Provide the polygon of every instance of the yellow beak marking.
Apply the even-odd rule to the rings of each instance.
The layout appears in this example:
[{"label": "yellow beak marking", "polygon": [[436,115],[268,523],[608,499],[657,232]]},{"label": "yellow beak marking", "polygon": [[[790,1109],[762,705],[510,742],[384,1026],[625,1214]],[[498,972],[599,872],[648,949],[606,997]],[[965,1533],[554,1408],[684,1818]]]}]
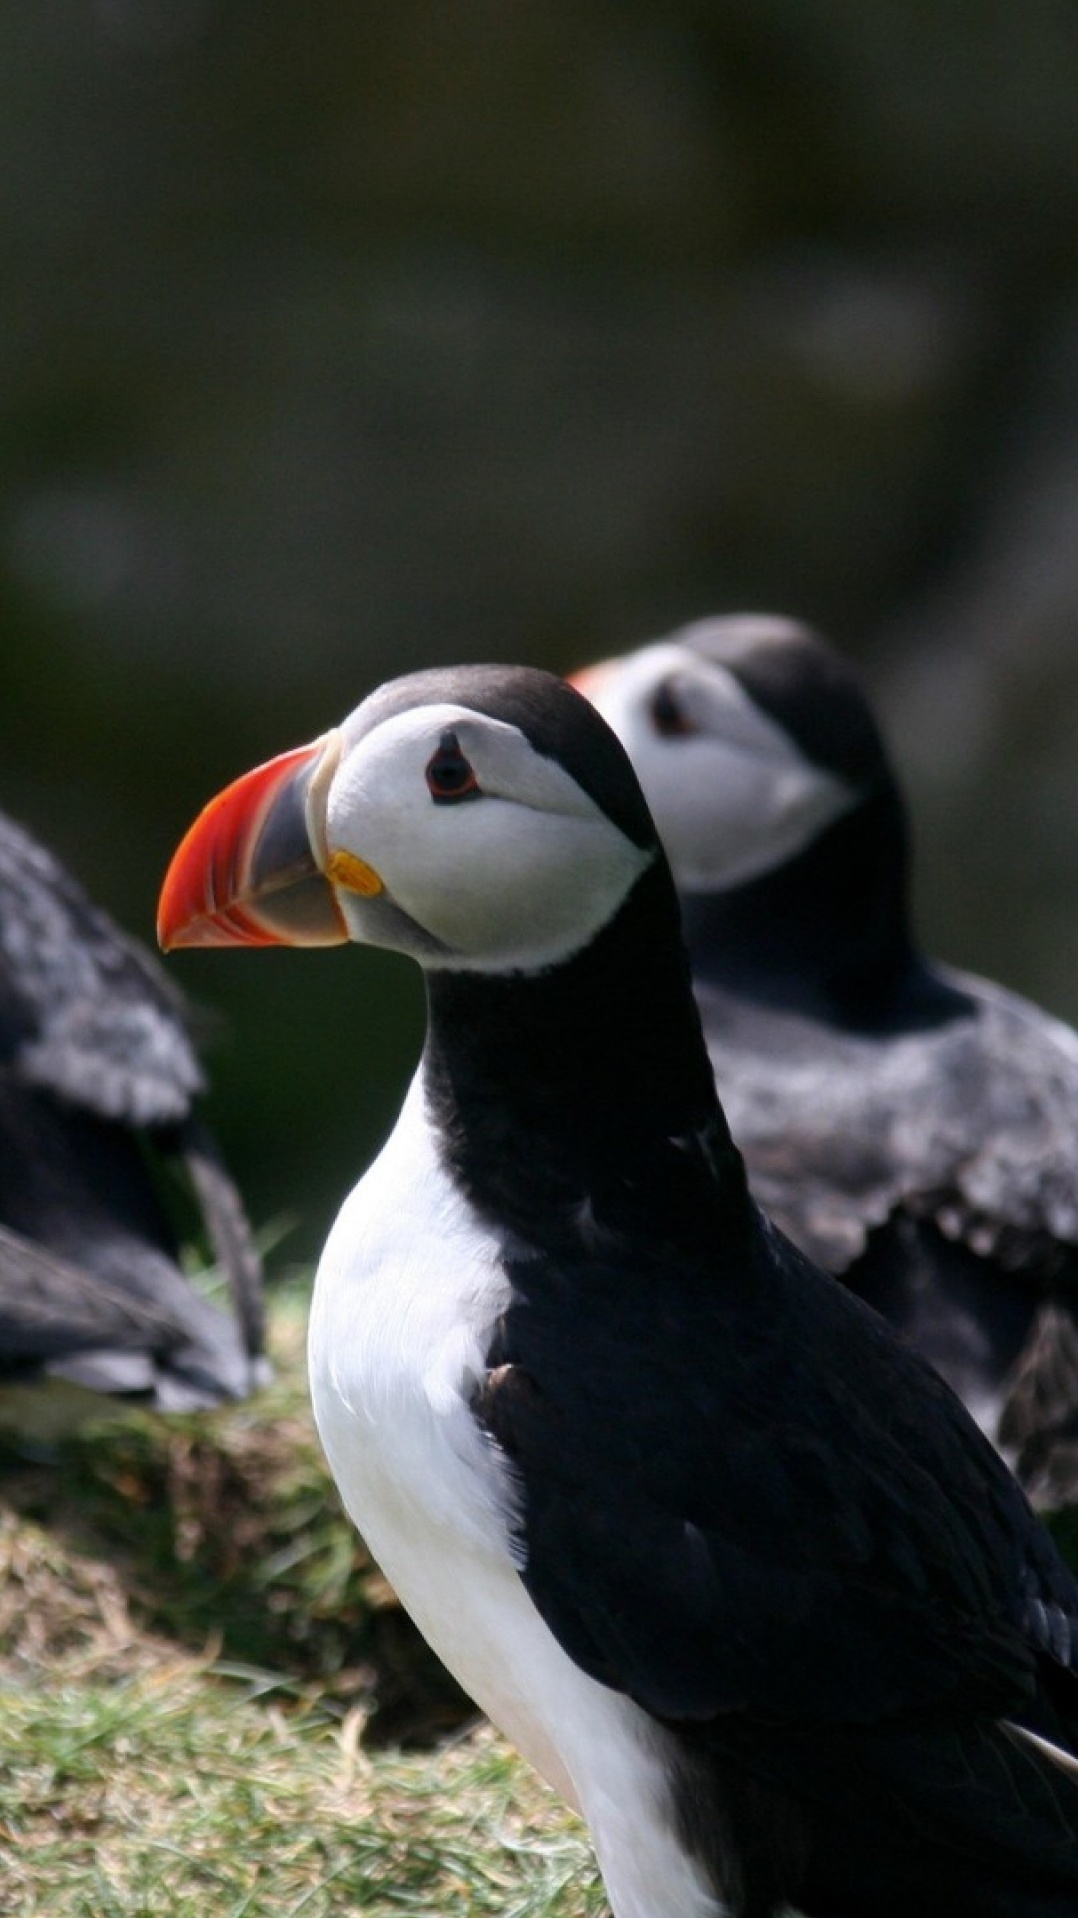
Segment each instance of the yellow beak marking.
[{"label": "yellow beak marking", "polygon": [[325,868],[325,876],[335,884],[362,897],[373,897],[384,891],[384,883],[378,873],[361,859],[345,850],[336,850],[329,853]]}]

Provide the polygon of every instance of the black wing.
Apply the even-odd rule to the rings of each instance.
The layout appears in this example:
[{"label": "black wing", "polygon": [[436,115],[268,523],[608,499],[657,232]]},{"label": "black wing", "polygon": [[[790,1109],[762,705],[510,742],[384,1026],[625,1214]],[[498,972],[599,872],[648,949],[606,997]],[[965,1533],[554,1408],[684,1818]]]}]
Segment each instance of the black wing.
[{"label": "black wing", "polygon": [[0,1058],[15,1064],[24,1079],[103,1116],[149,1125],[181,1120],[203,1081],[188,1031],[183,1001],[152,957],[122,933],[56,860],[21,828],[0,814]]},{"label": "black wing", "polygon": [[[191,1289],[178,1271],[151,1247],[143,1247],[137,1264],[130,1252],[127,1272],[110,1280],[0,1225],[0,1387],[27,1387],[46,1377],[60,1378],[120,1399],[134,1397],[156,1410],[191,1410],[244,1394],[250,1383],[248,1359],[230,1322]],[[23,1422],[19,1398],[7,1395],[3,1423],[18,1426]],[[25,1422],[32,1428],[36,1414],[28,1407]]]},{"label": "black wing", "polygon": [[99,1347],[139,1350],[155,1348],[163,1352],[182,1343],[188,1335],[183,1323],[162,1305],[132,1294],[0,1225],[0,1376],[17,1374],[24,1368]]},{"label": "black wing", "polygon": [[[10,1357],[19,1372],[58,1368],[99,1390],[144,1392],[160,1410],[242,1397],[255,1381],[247,1326],[242,1330],[193,1288],[180,1268],[175,1236],[146,1163],[142,1142],[128,1126],[67,1105],[0,1067],[0,1221],[11,1236],[43,1254],[36,1289],[23,1300],[18,1291],[18,1267],[9,1267],[9,1281],[1,1294],[0,1369]],[[94,1297],[100,1287],[100,1323],[94,1323]],[[74,1317],[65,1334],[62,1317],[70,1305]],[[128,1329],[117,1339],[117,1313]],[[130,1355],[139,1350],[146,1362],[135,1366]],[[207,1178],[212,1178],[212,1158],[206,1158]],[[83,1282],[73,1287],[72,1270]]]},{"label": "black wing", "polygon": [[1069,1664],[1072,1628],[1078,1633],[1078,1592],[1007,1472],[944,1385],[896,1343],[878,1319],[764,1228],[744,1274],[586,1263],[554,1270],[545,1259],[512,1268],[514,1298],[501,1323],[477,1411],[519,1475],[522,1578],[547,1623],[580,1666],[666,1720],[707,1722],[721,1716],[836,1724],[911,1723],[938,1713],[1011,1714],[1035,1694],[1040,1656]]},{"label": "black wing", "polygon": [[1078,1250],[1078,1035],[1025,1001],[986,982],[941,970],[927,977],[950,1010],[936,1020],[912,1018],[884,1032],[857,1033],[733,997],[707,984],[697,987],[719,1092],[734,1136],[745,1154],[756,1195],[767,1212],[823,1269],[843,1274],[864,1253],[870,1234],[900,1207],[1005,1269],[1048,1279],[1073,1266]]},{"label": "black wing", "polygon": [[1040,1504],[1053,1508],[1078,1498],[1078,1035],[1024,1001],[976,978],[925,969],[920,982],[941,1016],[897,1021],[886,1033],[855,1033],[732,997],[709,985],[698,987],[717,1081],[760,1202],[810,1257],[846,1280],[942,1374],[1013,1459],[1023,1483]]},{"label": "black wing", "polygon": [[[64,1254],[68,1234],[75,1233],[74,1263],[107,1275],[153,1272],[155,1284],[183,1284],[175,1265],[176,1244],[152,1192],[152,1179],[136,1145],[120,1143],[119,1127],[141,1128],[145,1150],[179,1167],[198,1205],[213,1255],[227,1279],[246,1357],[257,1362],[264,1344],[261,1265],[240,1196],[211,1135],[191,1107],[204,1082],[190,1037],[185,1002],[153,957],[119,930],[48,851],[0,814],[0,1145],[7,1165],[0,1173],[0,1216],[31,1239]],[[229,1390],[239,1390],[229,1362]]]}]

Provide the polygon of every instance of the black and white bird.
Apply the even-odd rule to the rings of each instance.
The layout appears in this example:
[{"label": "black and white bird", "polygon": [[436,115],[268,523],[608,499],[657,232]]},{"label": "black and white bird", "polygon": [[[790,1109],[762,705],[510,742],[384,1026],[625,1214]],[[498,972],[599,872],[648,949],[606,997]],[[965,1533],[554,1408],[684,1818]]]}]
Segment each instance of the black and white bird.
[{"label": "black and white bird", "polygon": [[[261,1272],[244,1209],[212,1135],[195,1109],[203,1084],[180,995],[156,959],[121,932],[50,853],[22,829],[0,814],[0,1425],[42,1436],[79,1422],[103,1394],[165,1412],[187,1410],[242,1396],[263,1376]],[[181,1270],[176,1232],[161,1198],[161,1170],[175,1166],[193,1193],[213,1256],[229,1282],[235,1315],[223,1313],[195,1290]]]},{"label": "black and white bird", "polygon": [[1003,987],[926,960],[913,938],[907,899],[908,841],[905,806],[882,737],[852,669],[818,638],[794,622],[760,615],[710,619],[575,676],[629,750],[676,877],[699,1006],[726,1113],[760,1203],[805,1252],[884,1313],[951,1384],[1042,1506],[1078,1501],[1078,1034]]},{"label": "black and white bird", "polygon": [[1078,1590],[1011,1475],[948,1388],[845,1288],[815,1268],[756,1210],[719,1104],[694,1002],[670,872],[627,757],[589,703],[556,678],[523,668],[476,667],[419,673],[383,686],[337,729],[245,776],[208,805],[176,854],[163,889],[158,930],[165,946],[367,942],[415,957],[426,973],[430,1025],[421,1064],[389,1142],[342,1208],[319,1264],[310,1333],[311,1384],[319,1430],[346,1506],[406,1606],[459,1682],[588,1822],[615,1918],[768,1918],[794,1904],[810,1918],[1071,1918],[1078,1909]]}]

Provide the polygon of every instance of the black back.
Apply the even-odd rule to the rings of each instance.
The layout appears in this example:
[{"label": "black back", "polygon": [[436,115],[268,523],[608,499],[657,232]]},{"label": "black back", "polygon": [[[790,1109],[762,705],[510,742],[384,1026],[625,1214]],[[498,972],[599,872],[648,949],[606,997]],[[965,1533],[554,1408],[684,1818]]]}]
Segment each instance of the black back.
[{"label": "black back", "polygon": [[699,651],[723,664],[810,761],[849,783],[857,803],[787,864],[728,892],[687,893],[682,902],[693,971],[715,1073],[757,1197],[802,1248],[886,1314],[952,1382],[988,1428],[1014,1449],[1025,1482],[1047,1506],[1078,1498],[1078,1038],[1013,994],[927,961],[912,934],[908,904],[909,848],[905,807],[882,737],[853,672],[824,642],[796,628],[763,637],[722,621],[700,627]]},{"label": "black back", "polygon": [[657,858],[592,947],[539,976],[430,973],[426,1090],[447,1166],[462,1193],[499,1233],[511,1296],[491,1342],[473,1410],[516,1481],[512,1509],[521,1578],[567,1653],[599,1682],[623,1691],[675,1733],[680,1771],[674,1797],[685,1840],[725,1884],[741,1879],[741,1912],[772,1913],[788,1898],[810,1914],[895,1915],[913,1900],[939,1918],[960,1893],[985,1913],[1062,1913],[1078,1895],[1078,1790],[997,1726],[1005,1714],[1069,1741],[1074,1710],[1078,1590],[1006,1469],[946,1388],[844,1289],[812,1267],[757,1213],[717,1104],[692,1002],[665,863]]},{"label": "black back", "polygon": [[[0,1319],[0,1382],[26,1382],[42,1371],[171,1410],[244,1395],[262,1349],[261,1272],[240,1198],[194,1105],[203,1082],[182,997],[149,954],[119,930],[54,858],[21,828],[0,816]],[[181,1270],[176,1232],[163,1202],[154,1162],[181,1170],[211,1244],[233,1290],[236,1324],[194,1292]]]}]

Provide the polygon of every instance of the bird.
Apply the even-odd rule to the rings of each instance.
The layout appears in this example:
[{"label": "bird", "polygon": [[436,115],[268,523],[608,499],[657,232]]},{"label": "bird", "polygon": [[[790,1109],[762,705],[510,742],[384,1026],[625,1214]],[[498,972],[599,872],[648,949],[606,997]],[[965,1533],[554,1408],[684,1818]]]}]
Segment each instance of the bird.
[{"label": "bird", "polygon": [[629,751],[673,868],[704,1029],[727,1115],[763,1208],[808,1255],[881,1311],[953,1386],[1043,1510],[1078,1502],[1078,1033],[1005,987],[930,959],[916,940],[908,902],[910,838],[906,803],[879,725],[852,665],[810,629],[778,615],[744,614],[711,618],[573,675]]},{"label": "bird", "polygon": [[[158,940],[171,948],[375,945],[419,961],[427,990],[427,1039],[393,1132],[340,1210],[317,1267],[309,1334],[310,1390],[321,1440],[345,1507],[407,1610],[469,1695],[587,1822],[614,1918],[776,1918],[792,1904],[807,1918],[1071,1918],[1078,1909],[1078,1587],[1014,1478],[947,1385],[845,1286],[813,1265],[757,1208],[722,1111],[697,1012],[671,873],[629,758],[589,701],[556,676],[524,665],[421,669],[374,690],[341,725],[241,776],[205,806],[173,855],[160,892]],[[361,1004],[344,1042],[364,1054]]]},{"label": "bird", "polygon": [[[183,997],[156,957],[121,930],[46,847],[14,820],[0,814],[0,1427],[20,1439],[48,1441],[64,1435],[115,1402],[169,1414],[242,1398],[265,1377],[261,1266],[242,1201],[197,1102],[204,1086]],[[233,1312],[225,1313],[196,1291],[181,1268],[179,1244],[162,1188],[178,1174],[231,1291]]]}]

